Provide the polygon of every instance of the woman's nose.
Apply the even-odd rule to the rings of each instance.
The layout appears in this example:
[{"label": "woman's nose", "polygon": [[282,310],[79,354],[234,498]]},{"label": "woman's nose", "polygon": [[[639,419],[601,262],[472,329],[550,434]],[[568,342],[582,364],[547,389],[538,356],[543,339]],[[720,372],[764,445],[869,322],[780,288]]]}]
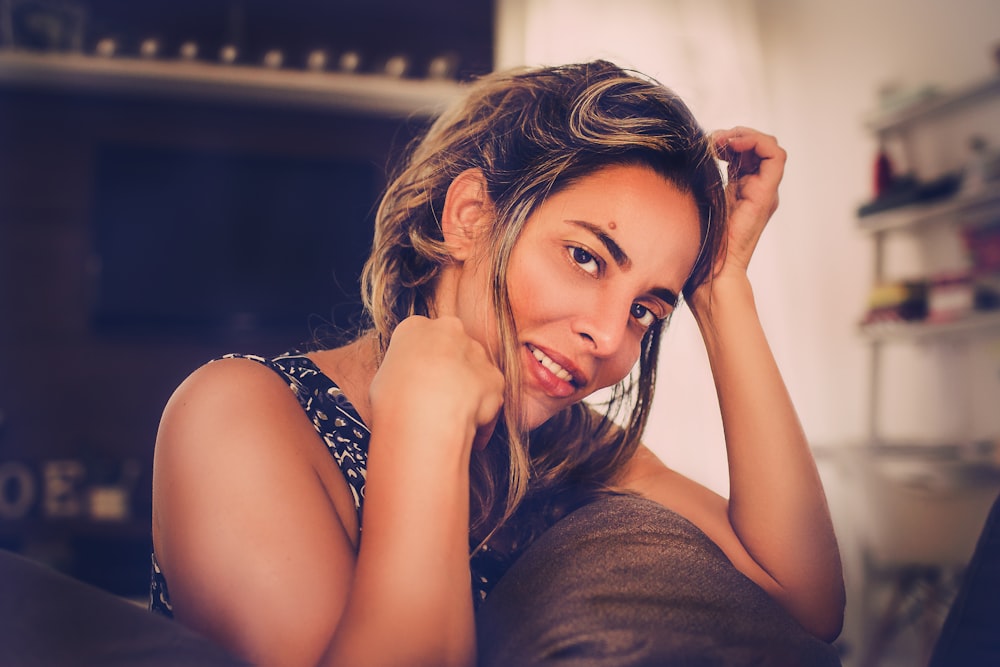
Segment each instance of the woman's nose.
[{"label": "woman's nose", "polygon": [[627,329],[630,303],[627,307],[612,299],[600,299],[589,311],[582,313],[576,318],[574,326],[575,332],[588,342],[591,347],[590,352],[599,357],[609,357],[621,349]]}]

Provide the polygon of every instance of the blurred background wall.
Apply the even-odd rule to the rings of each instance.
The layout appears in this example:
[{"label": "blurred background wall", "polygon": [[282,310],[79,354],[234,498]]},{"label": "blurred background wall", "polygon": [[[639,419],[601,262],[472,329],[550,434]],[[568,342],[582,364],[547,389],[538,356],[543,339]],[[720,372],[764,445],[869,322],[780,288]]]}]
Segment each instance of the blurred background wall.
[{"label": "blurred background wall", "polygon": [[[871,309],[875,283],[929,282],[967,271],[972,261],[957,221],[893,235],[873,234],[858,209],[876,200],[875,161],[884,149],[898,176],[945,186],[1000,145],[997,85],[1000,6],[991,0],[845,0],[834,4],[795,0],[499,0],[492,2],[154,2],[2,0],[0,63],[0,411],[0,541],[129,596],[141,589],[148,536],[148,471],[157,415],[171,388],[199,362],[232,349],[270,353],[298,343],[327,321],[350,327],[352,287],[386,164],[468,78],[494,68],[605,57],[655,77],[681,94],[708,129],[749,124],[776,135],[790,154],[780,203],[751,267],[759,309],[826,481],[844,553],[851,602],[842,645],[846,664],[920,664],[997,484],[996,444],[1000,430],[1000,345],[995,317],[968,332],[880,338],[858,326]],[[725,495],[728,486],[722,432],[707,362],[692,318],[682,313],[665,339],[660,383],[647,440],[668,463]],[[980,88],[973,102],[894,134],[872,124],[896,112]],[[996,180],[987,184],[977,226],[998,223]],[[302,264],[319,267],[316,273],[288,277]],[[983,139],[985,152],[971,149],[973,136]]]},{"label": "blurred background wall", "polygon": [[151,459],[158,417],[171,390],[194,368],[217,355],[236,350],[276,354],[337,328],[357,326],[357,276],[370,244],[373,210],[394,158],[469,77],[493,69],[493,6],[488,3],[436,2],[424,7],[393,0],[350,2],[226,0],[133,3],[115,0],[3,0],[0,4],[0,543],[124,596],[142,596],[148,569]]}]

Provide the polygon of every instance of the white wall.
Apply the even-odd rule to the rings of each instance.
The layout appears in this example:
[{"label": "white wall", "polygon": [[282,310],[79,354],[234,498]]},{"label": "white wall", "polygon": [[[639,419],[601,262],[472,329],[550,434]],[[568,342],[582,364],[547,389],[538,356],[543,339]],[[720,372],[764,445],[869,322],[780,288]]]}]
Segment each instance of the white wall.
[{"label": "white wall", "polygon": [[[707,129],[745,123],[776,134],[790,153],[780,208],[766,232],[751,268],[762,318],[811,442],[822,447],[862,442],[867,435],[869,351],[855,331],[872,279],[872,244],[855,226],[855,209],[871,196],[875,142],[862,126],[864,116],[876,106],[878,90],[887,83],[910,85],[934,84],[945,90],[984,78],[997,70],[991,55],[1000,42],[1000,2],[985,0],[703,0],[499,0],[498,65],[550,64],[602,57],[648,72],[683,95]],[[666,338],[655,412],[646,439],[668,463],[725,494],[728,485],[714,394],[698,336],[690,317],[680,317]],[[947,439],[1000,432],[996,410],[979,408],[979,433],[959,433],[962,419],[955,410],[939,409],[966,377],[955,369],[959,352],[918,350],[925,367],[917,368],[911,355],[895,361],[912,375],[896,385],[887,404],[889,434]],[[988,397],[1000,379],[988,366],[977,384]]]},{"label": "white wall", "polygon": [[[783,231],[773,239],[786,277],[771,296],[787,306],[789,335],[780,351],[789,384],[812,443],[834,447],[863,442],[867,436],[869,351],[855,332],[873,275],[872,241],[855,227],[856,207],[871,198],[876,141],[863,127],[863,119],[876,107],[879,89],[891,82],[908,88],[929,85],[948,90],[980,81],[1000,71],[992,53],[1000,46],[1000,4],[993,0],[839,0],[835,2],[808,2],[804,0],[757,0],[764,69],[774,128],[790,154],[776,226]],[[844,640],[858,648],[871,623],[860,611],[873,593],[861,555],[866,548],[884,562],[928,558],[960,562],[972,546],[995,490],[980,488],[921,493],[890,483],[867,465],[846,468],[824,461],[822,466],[845,562],[849,604]],[[1000,437],[1000,349],[995,342],[971,346],[895,346],[885,349],[879,430],[884,437],[926,441]],[[915,166],[926,177],[961,166],[966,140],[960,135]],[[921,269],[895,260],[913,259],[897,245],[889,255],[898,270]],[[1000,144],[1000,112],[993,110],[994,148]],[[895,648],[897,652],[918,645],[912,637]]]},{"label": "white wall", "polygon": [[[759,21],[774,124],[791,156],[783,190],[781,256],[788,272],[781,297],[794,313],[794,339],[787,353],[790,361],[789,380],[811,439],[819,444],[839,444],[864,438],[868,397],[866,390],[867,351],[853,332],[871,282],[873,261],[870,242],[854,225],[854,209],[871,196],[875,140],[861,127],[864,116],[876,107],[879,88],[893,82],[906,86],[933,85],[946,90],[978,81],[1000,70],[991,55],[1000,44],[1000,4],[992,0],[841,0],[835,3],[794,0],[759,0]],[[958,351],[925,349],[916,352],[935,368],[910,369],[917,374],[896,385],[883,426],[889,435],[948,439],[977,434],[960,433],[946,395],[934,388],[953,389],[958,380],[946,376]],[[993,397],[1000,396],[1000,376],[994,376]]]},{"label": "white wall", "polygon": [[[682,95],[706,129],[738,125],[766,127],[767,107],[753,0],[549,0],[500,0],[498,20],[498,66],[554,64],[604,58],[653,76]],[[687,311],[682,311],[674,318],[664,344],[653,414],[644,440],[669,464],[725,495],[729,492],[721,421],[709,367],[696,325]],[[767,238],[762,242],[754,268],[767,283],[777,276]],[[779,301],[768,317],[781,319]]]}]

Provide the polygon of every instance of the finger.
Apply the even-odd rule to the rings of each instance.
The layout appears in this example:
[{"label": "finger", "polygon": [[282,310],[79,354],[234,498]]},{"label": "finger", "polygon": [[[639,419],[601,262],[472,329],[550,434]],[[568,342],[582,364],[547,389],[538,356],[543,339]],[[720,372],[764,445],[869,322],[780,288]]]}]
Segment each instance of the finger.
[{"label": "finger", "polygon": [[720,131],[713,134],[718,157],[726,163],[727,179],[730,183],[737,183],[745,177],[757,174],[761,168],[762,158],[755,152],[753,141],[748,141],[740,133],[740,129]]},{"label": "finger", "polygon": [[773,136],[751,128],[738,126],[727,130],[720,130],[713,133],[712,138],[716,144],[717,148],[733,150],[737,152],[753,151],[763,158],[778,157],[782,152],[776,138]]},{"label": "finger", "polygon": [[728,167],[728,171],[730,180],[738,180],[746,176],[753,175],[759,173],[763,160],[756,153],[750,152],[737,152],[729,162]]},{"label": "finger", "polygon": [[[728,161],[739,155],[743,159],[752,157],[754,161],[745,163],[754,166],[766,160],[774,160],[779,163],[783,163],[786,158],[786,154],[779,144],[776,138],[758,131],[742,127],[737,127],[729,130],[717,131],[712,136],[720,156]],[[754,167],[743,170],[748,172]]]},{"label": "finger", "polygon": [[737,198],[767,198],[775,193],[783,177],[785,160],[784,150],[773,139],[761,141],[753,139],[744,142],[742,137],[737,147],[753,146],[752,150],[739,153],[739,162],[730,165],[730,183],[737,188]]}]

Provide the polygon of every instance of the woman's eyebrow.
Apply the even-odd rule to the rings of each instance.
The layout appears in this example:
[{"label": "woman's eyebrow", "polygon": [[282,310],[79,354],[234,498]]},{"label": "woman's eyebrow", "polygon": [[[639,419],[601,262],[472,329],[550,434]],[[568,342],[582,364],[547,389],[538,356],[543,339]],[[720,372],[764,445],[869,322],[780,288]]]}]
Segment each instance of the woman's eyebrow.
[{"label": "woman's eyebrow", "polygon": [[[628,256],[612,237],[605,232],[600,226],[590,222],[581,220],[569,219],[564,221],[581,228],[591,233],[602,243],[617,265],[623,270],[628,270],[631,266],[631,260]],[[678,296],[674,291],[667,288],[654,288],[649,294],[674,308],[678,305]]]},{"label": "woman's eyebrow", "polygon": [[600,226],[586,221],[570,219],[565,221],[588,231],[596,237],[605,247],[615,262],[621,269],[626,270],[631,266],[631,260],[612,237],[607,234]]},{"label": "woman's eyebrow", "polygon": [[674,291],[667,288],[657,288],[650,291],[650,295],[662,301],[667,304],[672,308],[676,308],[678,303],[678,296]]}]

